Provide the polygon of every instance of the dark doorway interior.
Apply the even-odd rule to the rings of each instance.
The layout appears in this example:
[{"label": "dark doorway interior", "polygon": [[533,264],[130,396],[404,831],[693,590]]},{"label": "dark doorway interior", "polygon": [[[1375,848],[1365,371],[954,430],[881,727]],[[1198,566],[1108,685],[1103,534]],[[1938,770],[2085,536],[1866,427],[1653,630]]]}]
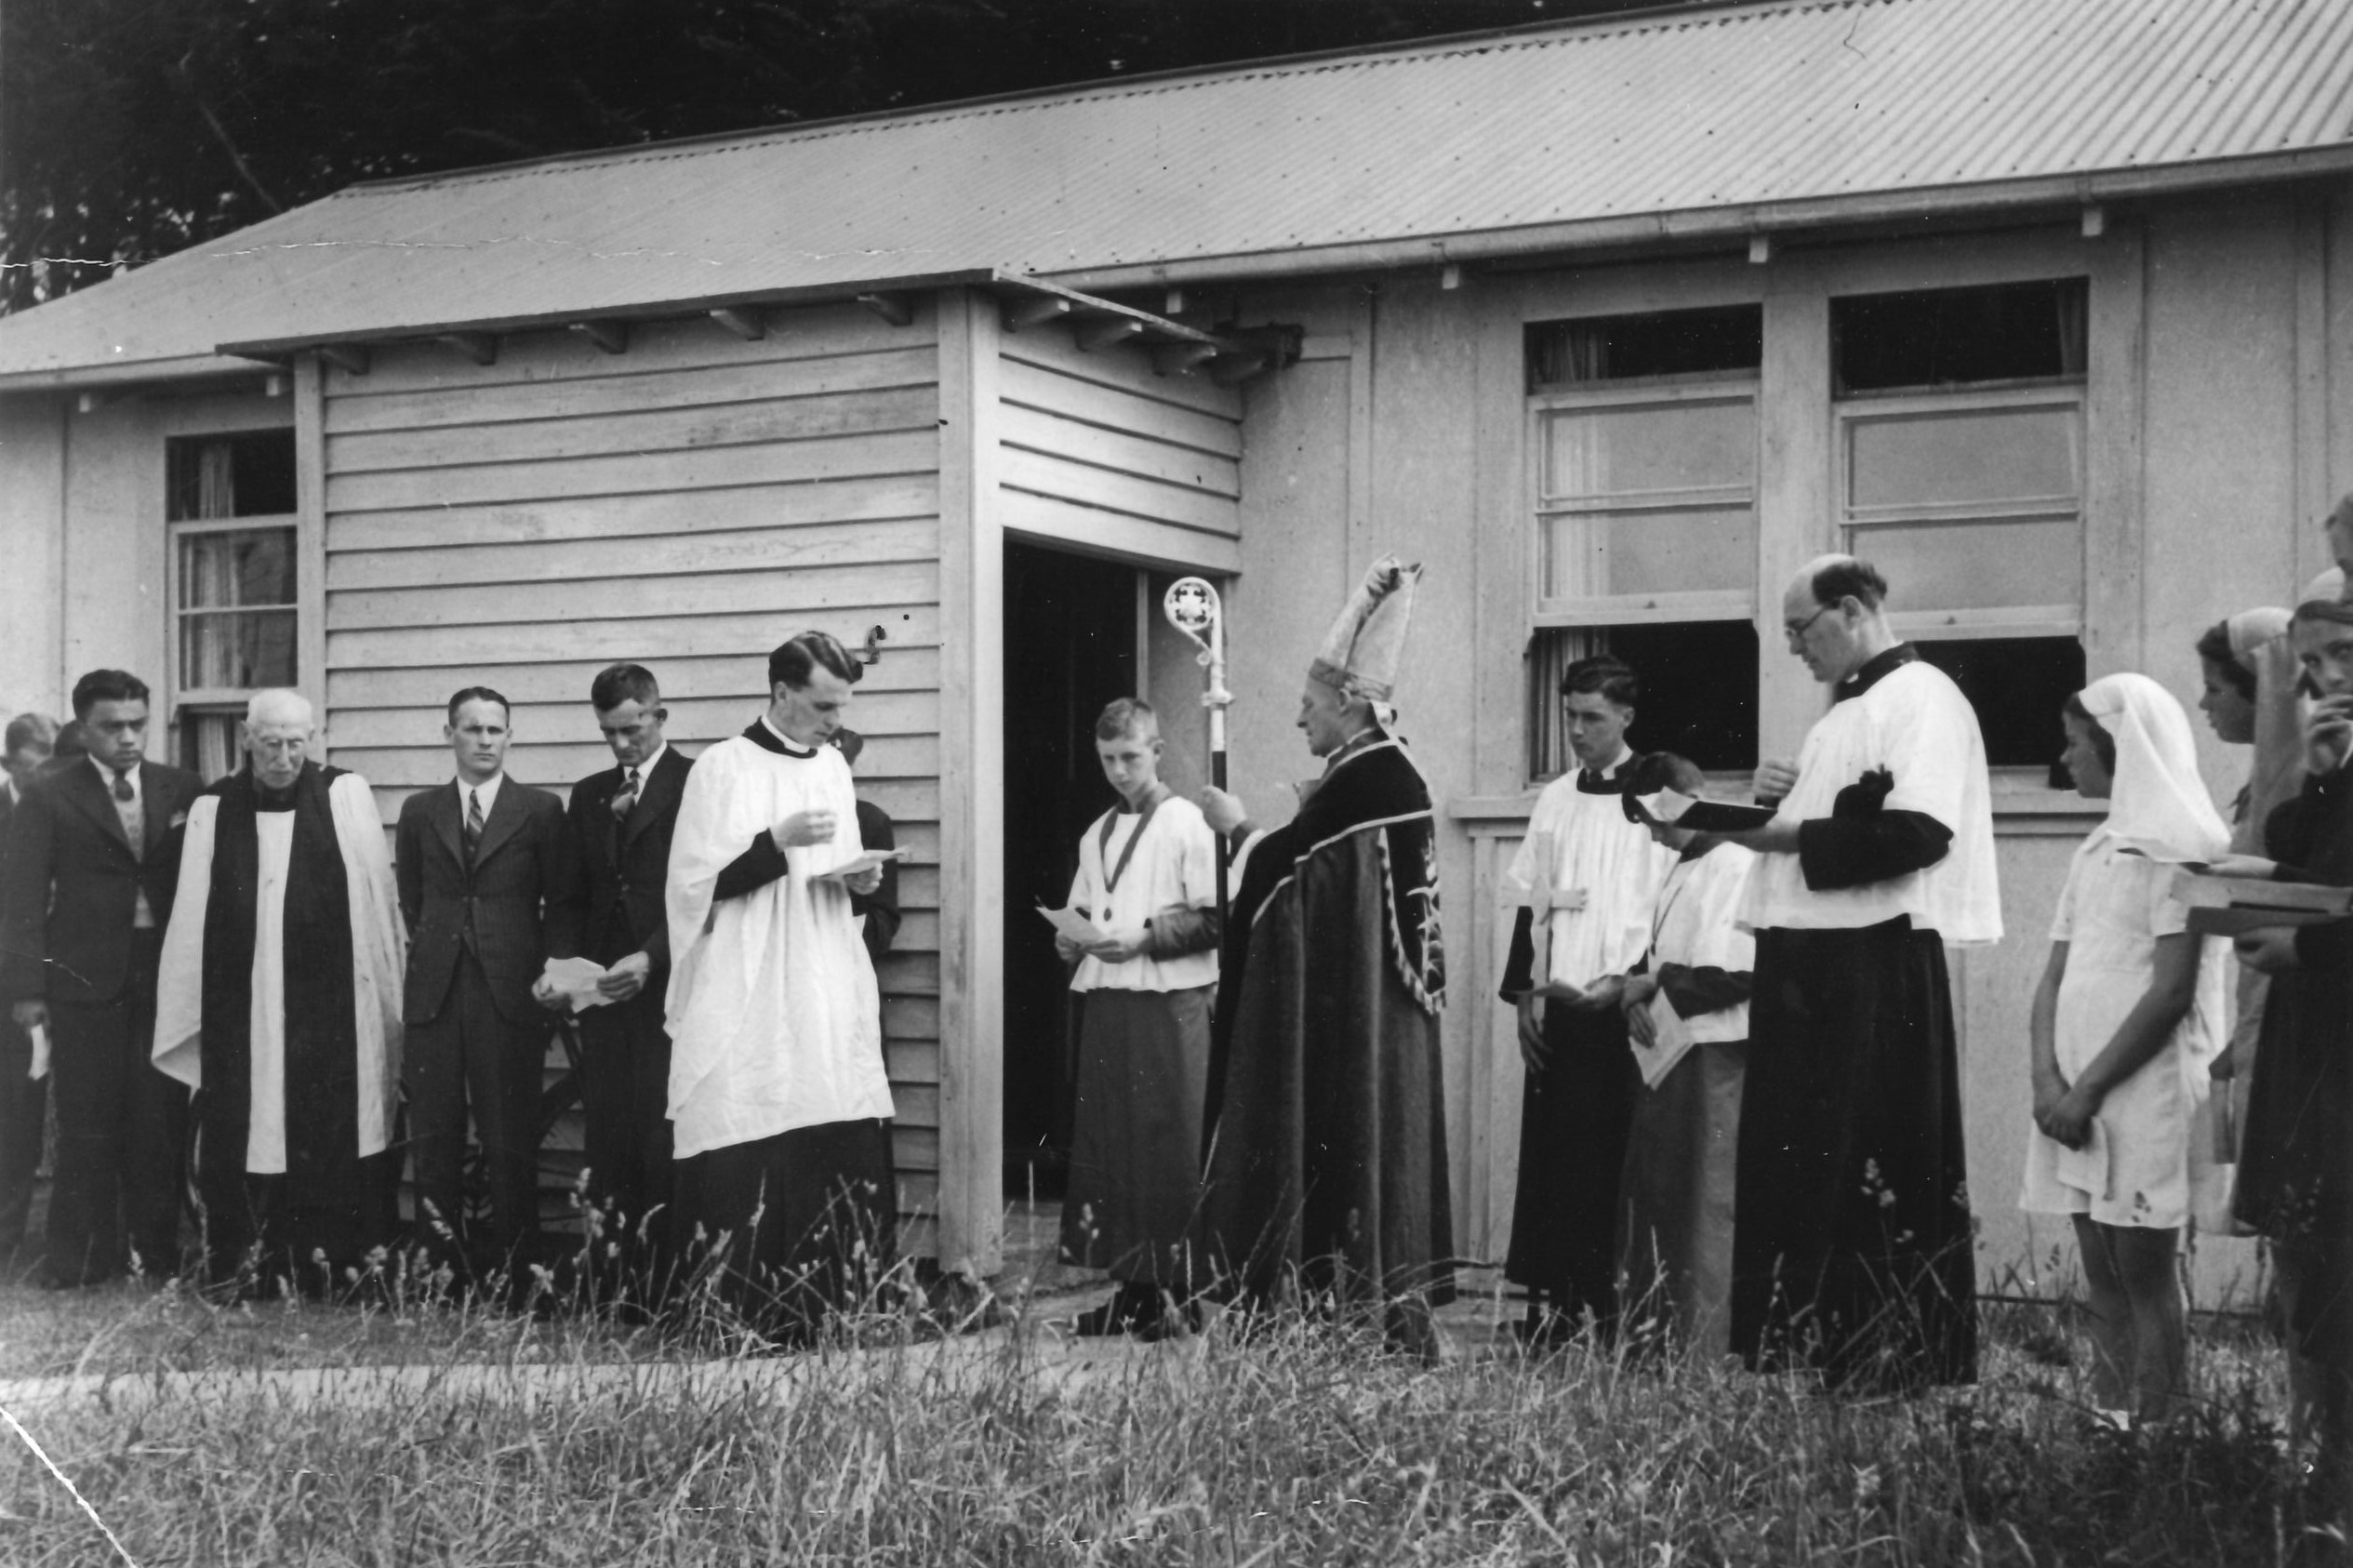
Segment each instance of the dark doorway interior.
[{"label": "dark doorway interior", "polygon": [[1137,572],[1132,567],[1009,542],[1004,562],[1005,888],[1004,1104],[1006,1196],[1060,1198],[1070,1134],[1072,1003],[1049,926],[1034,911],[1041,904],[1062,905],[1075,872],[1078,836],[1114,802],[1094,755],[1091,725],[1105,703],[1137,690]]}]

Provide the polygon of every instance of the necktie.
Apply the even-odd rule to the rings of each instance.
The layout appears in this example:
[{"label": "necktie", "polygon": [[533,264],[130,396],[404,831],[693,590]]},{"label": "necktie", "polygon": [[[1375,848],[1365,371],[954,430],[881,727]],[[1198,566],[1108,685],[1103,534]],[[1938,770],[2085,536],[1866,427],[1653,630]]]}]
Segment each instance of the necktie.
[{"label": "necktie", "polygon": [[473,860],[484,828],[484,817],[478,791],[468,791],[468,806],[464,828],[464,845],[469,865]]},{"label": "necktie", "polygon": [[611,799],[610,809],[617,821],[626,820],[634,804],[639,788],[638,768],[632,767],[628,770],[624,783]]},{"label": "necktie", "polygon": [[115,800],[121,803],[128,803],[136,799],[136,791],[126,772],[117,772],[114,776],[113,783],[113,793]]}]

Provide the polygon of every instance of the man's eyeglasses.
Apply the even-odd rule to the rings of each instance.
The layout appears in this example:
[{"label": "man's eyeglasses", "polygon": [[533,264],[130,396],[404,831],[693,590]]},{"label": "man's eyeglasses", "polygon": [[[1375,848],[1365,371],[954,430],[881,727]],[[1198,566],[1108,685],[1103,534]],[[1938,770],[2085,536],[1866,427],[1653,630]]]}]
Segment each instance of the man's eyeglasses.
[{"label": "man's eyeglasses", "polygon": [[1834,605],[1825,605],[1820,606],[1810,616],[1800,621],[1784,623],[1785,637],[1793,644],[1800,643],[1814,624],[1831,610],[1838,607]]}]

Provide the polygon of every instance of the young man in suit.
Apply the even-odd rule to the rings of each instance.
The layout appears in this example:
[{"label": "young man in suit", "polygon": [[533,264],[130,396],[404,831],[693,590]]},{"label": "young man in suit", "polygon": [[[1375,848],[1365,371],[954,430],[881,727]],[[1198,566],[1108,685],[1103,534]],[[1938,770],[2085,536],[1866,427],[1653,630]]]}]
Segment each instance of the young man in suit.
[{"label": "young man in suit", "polygon": [[[445,737],[455,753],[456,778],[405,801],[395,834],[395,878],[410,941],[404,996],[405,1089],[421,1240],[436,1259],[474,1268],[506,1266],[537,1236],[538,1105],[548,1026],[540,1009],[553,999],[542,977],[545,961],[578,953],[578,868],[559,800],[505,777],[510,705],[498,692],[475,685],[451,697]],[[488,1169],[492,1218],[487,1237],[468,1237],[464,1221],[462,1163],[470,1103]]]},{"label": "young man in suit", "polygon": [[582,955],[607,968],[598,989],[610,1002],[579,1014],[589,1195],[604,1238],[618,1243],[629,1293],[655,1300],[668,1284],[672,1159],[667,1093],[671,1051],[663,1017],[671,952],[663,896],[672,832],[691,760],[664,740],[665,710],[655,676],[642,666],[622,662],[599,672],[590,689],[590,704],[617,764],[580,780],[571,791],[567,816],[582,873]]},{"label": "young man in suit", "polygon": [[184,1087],[157,1071],[150,1062],[158,960],[176,889],[181,827],[202,784],[193,773],[144,760],[150,690],[127,671],[100,669],[76,682],[73,707],[88,737],[86,760],[39,777],[10,813],[0,914],[6,934],[0,984],[20,1030],[46,1029],[50,1036],[59,1146],[47,1233],[46,1284],[68,1288],[110,1278],[133,1260],[152,1279],[178,1273],[189,1096]]},{"label": "young man in suit", "polygon": [[[40,1248],[23,1249],[34,1179],[43,1140],[47,1100],[48,1077],[32,1078],[32,1041],[6,1009],[0,1009],[0,1271],[9,1272],[34,1260]],[[5,782],[0,782],[0,868],[6,865],[7,826],[24,790],[30,787],[50,757],[58,728],[54,719],[30,711],[9,721],[5,737]]]}]

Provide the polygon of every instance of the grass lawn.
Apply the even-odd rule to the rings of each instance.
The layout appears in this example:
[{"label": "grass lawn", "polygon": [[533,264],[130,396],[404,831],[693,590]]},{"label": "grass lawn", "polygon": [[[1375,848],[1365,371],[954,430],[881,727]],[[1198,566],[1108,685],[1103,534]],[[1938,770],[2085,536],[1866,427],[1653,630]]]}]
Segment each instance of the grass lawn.
[{"label": "grass lawn", "polygon": [[[2125,1436],[2095,1426],[2079,1395],[2086,1346],[2059,1311],[1990,1306],[1985,1381],[1975,1389],[1858,1404],[1821,1397],[1801,1379],[1641,1366],[1577,1350],[1530,1362],[1490,1334],[1493,1312],[1458,1309],[1446,1362],[1429,1370],[1305,1323],[1239,1343],[1220,1330],[1161,1347],[1072,1343],[1032,1311],[983,1334],[941,1341],[880,1333],[864,1348],[699,1368],[645,1331],[396,1302],[367,1309],[268,1304],[227,1308],[125,1289],[62,1297],[0,1290],[0,1393],[139,1563],[2266,1563],[2317,1560],[2301,1534],[2300,1478],[2276,1430],[2277,1357],[2252,1326],[2235,1319],[2200,1322],[2195,1410],[2164,1431]],[[103,1534],[12,1433],[0,1428],[0,1561],[17,1565],[119,1562]],[[79,1372],[121,1377],[111,1396],[64,1395],[21,1380]],[[272,1381],[258,1372],[307,1367],[392,1367],[421,1375]]]}]

